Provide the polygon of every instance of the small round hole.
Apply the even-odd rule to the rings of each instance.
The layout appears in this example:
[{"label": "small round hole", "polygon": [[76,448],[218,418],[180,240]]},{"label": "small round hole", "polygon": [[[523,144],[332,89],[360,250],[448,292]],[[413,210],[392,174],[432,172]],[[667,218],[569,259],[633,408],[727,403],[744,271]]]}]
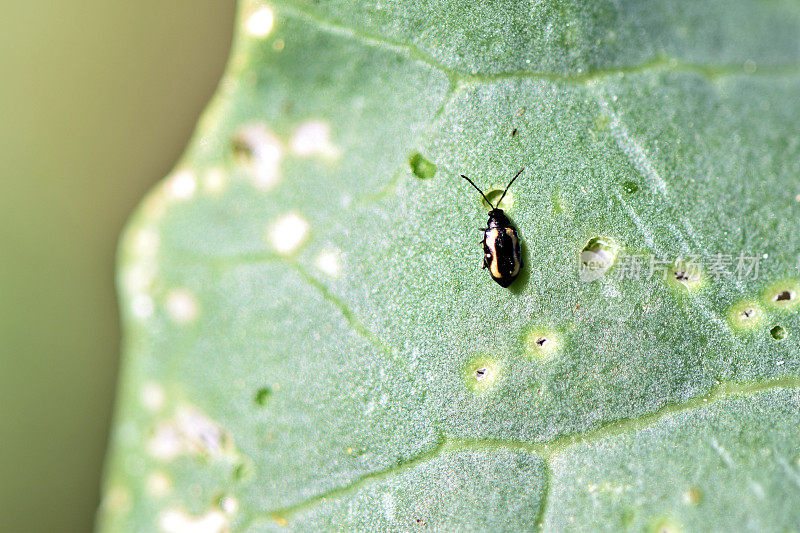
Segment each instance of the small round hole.
[{"label": "small round hole", "polygon": [[580,252],[579,257],[580,262],[579,267],[579,277],[581,281],[590,282],[603,277],[606,271],[612,267],[616,260],[620,248],[613,239],[605,237],[598,236],[590,239]]},{"label": "small round hole", "polygon": [[703,492],[699,488],[695,487],[690,487],[684,494],[684,502],[691,505],[696,505],[702,503],[703,499]]},{"label": "small round hole", "polygon": [[231,140],[231,151],[236,159],[243,162],[249,162],[254,156],[254,148],[250,142],[244,136],[238,135]]},{"label": "small round hole", "polygon": [[795,297],[794,291],[788,290],[784,290],[786,291],[781,291],[774,295],[773,301],[778,302],[785,302],[792,301]]},{"label": "small round hole", "polygon": [[754,331],[763,321],[765,314],[764,310],[754,301],[747,300],[735,304],[729,308],[728,315],[729,324],[736,330],[741,331]]},{"label": "small round hole", "polygon": [[254,185],[263,190],[268,190],[276,184],[279,176],[279,169],[283,151],[280,140],[263,124],[255,123],[242,127],[231,140],[231,151],[234,162],[247,170],[248,174]]},{"label": "small round hole", "polygon": [[489,205],[485,199],[481,198],[482,205],[487,209],[491,209],[495,206],[507,211],[513,204],[514,197],[512,191],[510,190],[506,193],[500,205],[498,206],[498,201],[503,196],[504,189],[494,188],[486,192],[486,197],[492,205]]},{"label": "small round hole", "polygon": [[623,183],[623,189],[626,193],[631,194],[635,193],[639,190],[639,186],[634,182],[632,181],[627,181]]},{"label": "small round hole", "polygon": [[239,482],[248,480],[252,478],[255,473],[255,467],[251,460],[247,458],[243,458],[240,462],[236,463],[233,469],[232,474],[233,479]]},{"label": "small round hole", "polygon": [[781,326],[775,326],[770,330],[770,334],[773,339],[777,341],[781,341],[785,339],[787,335],[787,331]]},{"label": "small round hole", "polygon": [[557,331],[534,326],[525,335],[523,339],[525,352],[528,356],[540,361],[547,361],[556,355],[563,346],[564,339],[562,335]]},{"label": "small round hole", "polygon": [[466,383],[469,388],[476,392],[482,392],[493,388],[500,374],[501,368],[501,363],[493,359],[488,359],[480,358],[467,365],[464,370],[464,374]]},{"label": "small round hole", "polygon": [[762,301],[767,308],[784,313],[796,311],[800,306],[800,298],[797,297],[800,292],[800,283],[792,278],[774,283],[765,289],[762,295]]},{"label": "small round hole", "polygon": [[255,403],[260,406],[264,406],[270,398],[272,393],[271,389],[268,387],[262,387],[256,391],[254,398]]},{"label": "small round hole", "polygon": [[409,165],[414,175],[420,179],[430,179],[435,175],[437,168],[435,164],[425,158],[419,153],[413,153],[409,159]]},{"label": "small round hole", "polygon": [[673,278],[670,284],[683,290],[692,291],[699,288],[703,282],[703,273],[699,264],[691,260],[678,259],[669,269]]}]

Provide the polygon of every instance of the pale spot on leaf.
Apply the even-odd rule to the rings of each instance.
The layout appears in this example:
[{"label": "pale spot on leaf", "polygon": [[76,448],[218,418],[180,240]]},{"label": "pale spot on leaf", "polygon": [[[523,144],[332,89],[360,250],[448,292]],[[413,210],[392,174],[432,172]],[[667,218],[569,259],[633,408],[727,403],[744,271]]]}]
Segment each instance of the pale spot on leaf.
[{"label": "pale spot on leaf", "polygon": [[215,193],[219,192],[225,188],[227,179],[224,172],[218,168],[213,168],[206,171],[203,181],[203,186],[206,191],[211,193]]},{"label": "pale spot on leaf", "polygon": [[226,496],[220,499],[220,507],[227,515],[231,515],[236,513],[239,508],[239,503],[237,499],[231,496]]},{"label": "pale spot on leaf", "polygon": [[291,140],[291,148],[294,153],[300,156],[306,156],[319,155],[328,158],[337,158],[340,154],[339,149],[331,143],[330,136],[330,127],[328,123],[321,121],[314,120],[301,125]]},{"label": "pale spot on leaf", "polygon": [[331,276],[339,276],[341,269],[341,265],[338,253],[334,251],[324,251],[319,254],[316,259],[315,262],[316,267],[321,271]]},{"label": "pale spot on leaf", "polygon": [[147,445],[148,451],[155,457],[162,460],[170,460],[179,455],[202,455],[217,459],[236,456],[230,436],[221,429],[215,422],[199,411],[191,407],[183,407],[176,414],[172,420],[168,420],[159,424]]},{"label": "pale spot on leaf", "polygon": [[395,507],[394,496],[390,493],[386,493],[382,494],[381,501],[385,519],[390,522],[394,520],[395,516]]},{"label": "pale spot on leaf", "polygon": [[474,391],[478,392],[493,389],[500,375],[502,365],[499,361],[492,359],[476,359],[465,367],[465,375],[467,386]]},{"label": "pale spot on leaf", "polygon": [[233,148],[238,162],[247,168],[254,186],[263,190],[268,190],[275,186],[278,180],[280,164],[283,154],[283,149],[279,140],[264,124],[253,124],[242,128],[233,140]]},{"label": "pale spot on leaf", "polygon": [[307,221],[295,213],[291,213],[282,217],[272,224],[268,232],[268,238],[271,245],[278,253],[286,255],[292,253],[301,245],[308,235],[309,225]]},{"label": "pale spot on leaf", "polygon": [[148,382],[143,385],[141,393],[141,401],[143,406],[150,411],[157,411],[164,405],[165,395],[163,388],[158,384],[154,382]]},{"label": "pale spot on leaf", "polygon": [[157,428],[153,436],[148,440],[147,447],[149,453],[159,459],[167,461],[172,459],[183,452],[183,447],[180,435],[176,426],[171,423],[164,423]]},{"label": "pale spot on leaf", "polygon": [[159,235],[151,229],[147,228],[144,228],[137,231],[133,237],[132,242],[132,251],[137,254],[147,256],[153,255],[157,252],[160,242]]},{"label": "pale spot on leaf", "polygon": [[166,495],[171,491],[172,485],[170,478],[163,472],[155,472],[149,475],[146,481],[146,489],[148,494],[152,497],[160,498]]},{"label": "pale spot on leaf", "polygon": [[226,529],[228,522],[227,518],[220,510],[212,510],[200,516],[194,517],[179,509],[172,509],[163,512],[160,516],[159,523],[160,529],[166,533],[220,533]]},{"label": "pale spot on leaf", "polygon": [[167,297],[166,305],[169,316],[177,323],[187,323],[196,319],[199,312],[199,305],[193,294],[184,289],[178,289],[170,292]]},{"label": "pale spot on leaf", "polygon": [[135,317],[140,320],[144,320],[152,316],[154,309],[154,303],[152,299],[149,295],[142,293],[134,295],[131,301],[131,311],[134,316]]},{"label": "pale spot on leaf", "polygon": [[274,15],[271,9],[267,6],[263,6],[254,11],[247,19],[246,26],[248,33],[254,37],[259,38],[264,38],[272,31],[274,24]]},{"label": "pale spot on leaf", "polygon": [[189,170],[182,170],[177,172],[167,180],[165,192],[171,198],[177,200],[187,200],[193,196],[197,188],[197,181],[194,173]]},{"label": "pale spot on leaf", "polygon": [[124,512],[129,510],[131,505],[131,499],[130,492],[124,487],[117,486],[109,489],[104,496],[101,504],[104,511],[108,511],[114,513]]}]

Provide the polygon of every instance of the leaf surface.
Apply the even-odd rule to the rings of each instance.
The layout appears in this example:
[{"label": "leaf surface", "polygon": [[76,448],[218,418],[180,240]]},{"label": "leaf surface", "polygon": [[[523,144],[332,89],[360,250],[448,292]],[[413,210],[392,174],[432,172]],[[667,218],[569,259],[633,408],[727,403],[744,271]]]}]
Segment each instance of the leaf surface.
[{"label": "leaf surface", "polygon": [[[243,2],[230,67],[179,168],[145,199],[127,228],[119,253],[119,285],[125,326],[124,365],[100,522],[101,529],[302,530],[369,528],[387,530],[499,530],[716,529],[785,530],[800,522],[798,299],[800,176],[800,7],[794,2],[468,2],[298,2]],[[499,189],[521,167],[527,168],[501,204],[521,234],[526,269],[509,289],[499,288],[481,268],[480,231],[488,208],[458,174],[467,174],[488,191]]]}]

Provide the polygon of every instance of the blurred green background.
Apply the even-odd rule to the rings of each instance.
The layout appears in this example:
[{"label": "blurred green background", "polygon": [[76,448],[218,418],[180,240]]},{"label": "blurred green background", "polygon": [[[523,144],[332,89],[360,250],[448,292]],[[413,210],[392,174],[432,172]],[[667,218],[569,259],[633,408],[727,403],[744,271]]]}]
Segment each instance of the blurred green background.
[{"label": "blurred green background", "polygon": [[126,2],[93,0],[4,3],[0,53],[0,299],[0,532],[92,530],[118,366],[119,331],[113,282],[115,245],[125,220],[143,194],[172,168],[187,142],[198,117],[223,72],[231,40],[235,4],[233,0],[183,0]]}]

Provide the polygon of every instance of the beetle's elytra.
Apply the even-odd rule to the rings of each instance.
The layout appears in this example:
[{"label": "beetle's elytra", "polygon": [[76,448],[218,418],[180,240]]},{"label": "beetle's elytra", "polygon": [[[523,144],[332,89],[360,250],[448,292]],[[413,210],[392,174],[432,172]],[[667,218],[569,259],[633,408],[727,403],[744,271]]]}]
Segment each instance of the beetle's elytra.
[{"label": "beetle's elytra", "polygon": [[504,288],[509,287],[517,277],[524,265],[522,259],[520,249],[520,243],[517,231],[506,216],[503,210],[498,207],[511,185],[524,170],[524,167],[514,176],[495,205],[491,203],[482,191],[465,175],[460,175],[466,180],[478,191],[492,208],[489,212],[487,228],[480,228],[484,233],[482,241],[484,251],[483,268],[488,269],[492,279]]}]

